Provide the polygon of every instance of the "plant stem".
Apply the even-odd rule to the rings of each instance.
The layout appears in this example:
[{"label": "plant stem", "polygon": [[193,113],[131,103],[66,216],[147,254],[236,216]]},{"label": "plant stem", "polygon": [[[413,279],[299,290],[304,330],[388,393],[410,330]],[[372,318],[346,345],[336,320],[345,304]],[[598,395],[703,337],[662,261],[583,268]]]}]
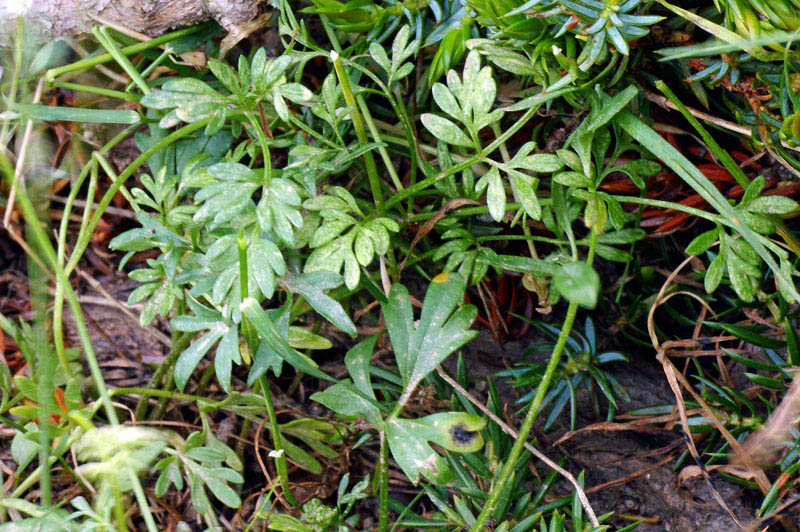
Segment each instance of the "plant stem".
[{"label": "plant stem", "polygon": [[679,203],[653,199],[645,197],[615,195],[614,197],[621,203],[630,203],[653,207],[668,209],[689,214],[714,222],[727,225],[730,225],[723,216],[699,209],[683,205]]},{"label": "plant stem", "polygon": [[143,519],[145,522],[148,532],[158,532],[158,528],[149,507],[149,503],[140,482],[139,483],[138,478],[132,469],[127,469],[131,479],[132,487]]},{"label": "plant stem", "polygon": [[299,502],[292,493],[288,477],[288,473],[285,454],[281,440],[280,430],[278,424],[271,395],[265,375],[263,373],[259,378],[259,382],[264,398],[273,441],[273,449],[279,454],[274,458],[277,472],[279,477],[284,496],[290,505],[297,506]]},{"label": "plant stem", "polygon": [[[157,388],[166,374],[171,376],[174,365],[177,359],[188,345],[192,335],[183,333],[173,329],[171,335],[171,344],[170,351],[162,362],[158,367],[144,389],[147,390],[153,390]],[[142,394],[136,406],[134,417],[138,420],[142,420],[146,417],[148,405],[147,394]],[[169,394],[161,397],[177,398],[173,392],[167,392]]]},{"label": "plant stem", "polygon": [[[171,41],[177,39],[208,29],[212,23],[206,23],[175,31],[150,40],[128,46],[118,50],[124,55],[133,55],[149,49],[155,48]],[[45,82],[51,84],[56,77],[64,74],[81,70],[108,62],[115,58],[109,53],[87,58],[68,65],[48,70],[45,74]]]},{"label": "plant stem", "polygon": [[[141,77],[146,79],[162,62],[168,58],[172,52],[171,51],[170,47],[165,47],[166,49],[154,60],[140,73]],[[132,79],[125,87],[125,91],[130,91],[135,83]],[[138,100],[138,96],[134,99]]]},{"label": "plant stem", "polygon": [[[542,403],[557,368],[575,319],[579,304],[570,301],[565,319],[562,325],[556,344],[535,395],[529,406],[526,416],[521,426],[516,440],[507,458],[499,475],[493,484],[487,501],[469,532],[478,532],[484,529],[485,524],[489,517],[493,514],[499,499],[509,481],[538,415]],[[587,263],[591,264],[594,258],[597,241],[597,230],[595,226],[591,230],[589,250],[587,254]]]},{"label": "plant stem", "polygon": [[[398,191],[403,189],[403,186],[396,172],[385,146],[379,146],[378,151],[388,172],[393,184]],[[382,142],[381,136],[373,120],[366,103],[360,95],[357,98],[362,114],[371,134],[376,142]]]},{"label": "plant stem", "polygon": [[297,127],[318,141],[334,149],[342,149],[342,147],[319,133],[317,131],[310,127],[294,116],[290,114],[289,119],[289,123]]},{"label": "plant stem", "polygon": [[[53,386],[54,358],[51,350],[47,349],[38,353],[38,364],[35,376],[38,388],[39,442],[39,461],[42,465],[49,462],[51,447],[51,416],[53,400]],[[42,506],[49,507],[52,501],[51,477],[49,468],[44,468],[39,482],[41,494],[40,501]]]},{"label": "plant stem", "polygon": [[[365,146],[368,142],[359,108],[351,87],[349,77],[343,68],[339,54],[335,51],[331,51],[330,56],[347,105],[351,107],[351,117],[356,135],[360,144]],[[379,216],[384,216],[385,210],[380,179],[377,172],[377,168],[371,151],[366,151],[363,156],[371,190],[377,211]]]},{"label": "plant stem", "polygon": [[122,501],[122,495],[120,490],[118,486],[114,486],[113,490],[115,503],[114,506],[114,513],[117,525],[118,532],[128,532],[128,528],[126,522],[125,514],[125,510]]},{"label": "plant stem", "polygon": [[546,94],[547,99],[531,107],[513,125],[507,129],[490,144],[467,159],[451,167],[435,176],[425,179],[405,189],[387,200],[386,209],[408,198],[417,194],[440,180],[457,173],[481,161],[496,150],[532,119],[542,105],[551,99],[557,98],[567,92],[571,92],[572,89],[565,89]]},{"label": "plant stem", "polygon": [[[49,297],[47,291],[49,280],[44,270],[33,260],[28,260],[27,264],[30,295],[30,305],[33,312],[32,341],[36,354],[36,367],[32,369],[32,376],[37,384],[37,391],[39,434],[39,463],[48,463],[51,452],[53,430],[51,416],[54,405],[53,378],[56,367],[56,356],[48,342],[49,334],[47,323]],[[44,469],[40,481],[41,505],[48,508],[52,503],[52,494],[51,475],[49,469]],[[35,244],[30,226],[25,226],[26,240],[33,243],[34,252],[38,255],[42,255]],[[46,203],[39,200],[40,210],[46,210]]]},{"label": "plant stem", "polygon": [[[92,156],[97,159],[99,164],[106,173],[107,177],[114,183],[117,179],[116,173],[109,163],[101,153],[93,152]],[[122,195],[130,205],[134,212],[138,213],[142,210],[134,199],[132,195],[122,183],[119,190]]]},{"label": "plant stem", "polygon": [[261,125],[256,121],[254,116],[250,113],[246,113],[247,120],[253,128],[255,132],[262,150],[262,154],[264,162],[264,175],[265,185],[270,183],[272,170],[271,165],[271,158],[267,140]]},{"label": "plant stem", "polygon": [[486,503],[471,528],[471,532],[479,532],[484,531],[486,522],[493,512],[523,450],[529,434],[537,417],[542,402],[559,362],[576,315],[578,307],[578,303],[570,302],[567,313],[556,344],[540,384],[519,430],[519,436],[516,440],[507,458],[499,475],[493,485]]},{"label": "plant stem", "polygon": [[[558,245],[567,245],[568,241],[559,239],[543,237],[529,234],[525,234],[521,235],[489,235],[474,238],[476,242],[507,241],[525,241],[540,242]],[[533,252],[536,250],[531,250],[532,259],[538,259],[538,256]],[[527,228],[523,224],[522,228]],[[529,229],[527,232],[530,233]]]},{"label": "plant stem", "polygon": [[[57,277],[54,297],[53,326],[54,344],[59,361],[68,378],[73,378],[72,371],[68,363],[63,336],[63,309],[65,294],[65,285]],[[68,222],[72,209],[73,202],[81,186],[86,174],[82,172],[69,195],[62,219],[59,235],[57,254],[57,260],[59,267],[63,267],[65,258]],[[96,189],[98,173],[97,161],[93,158],[85,168],[90,168],[90,181],[88,187],[84,211],[81,225],[85,226],[90,212]],[[69,272],[65,271],[65,277],[69,278]],[[77,233],[81,235],[81,229]]]},{"label": "plant stem", "polygon": [[[489,212],[487,206],[477,206],[475,207],[469,207],[459,208],[449,215],[453,217],[466,217],[485,214]],[[422,222],[432,218],[437,214],[434,210],[429,212],[422,212],[401,220],[403,222]],[[506,205],[506,212],[514,211],[521,208],[521,204],[512,202]],[[553,202],[548,198],[543,198],[539,200],[541,206],[549,205]]]},{"label": "plant stem", "polygon": [[121,387],[110,390],[110,395],[113,396],[133,394],[145,396],[150,396],[166,398],[174,400],[190,401],[194,402],[201,401],[207,402],[209,399],[203,396],[187,394],[168,390],[137,387]]},{"label": "plant stem", "polygon": [[65,82],[54,82],[52,86],[59,88],[104,96],[111,98],[115,98],[123,100],[139,101],[140,96],[132,93],[119,91],[102,87],[95,87],[87,85]]},{"label": "plant stem", "polygon": [[379,467],[377,472],[379,488],[379,532],[387,532],[388,528],[388,445],[385,430],[381,430],[380,435],[380,452]]},{"label": "plant stem", "polygon": [[597,242],[598,233],[595,227],[592,227],[589,238],[589,247],[587,255],[586,262],[591,265],[593,261],[595,255]]},{"label": "plant stem", "polygon": [[111,55],[120,66],[136,84],[145,95],[151,92],[149,86],[130,62],[127,57],[120,49],[109,34],[106,26],[98,28],[94,27],[90,32]]}]

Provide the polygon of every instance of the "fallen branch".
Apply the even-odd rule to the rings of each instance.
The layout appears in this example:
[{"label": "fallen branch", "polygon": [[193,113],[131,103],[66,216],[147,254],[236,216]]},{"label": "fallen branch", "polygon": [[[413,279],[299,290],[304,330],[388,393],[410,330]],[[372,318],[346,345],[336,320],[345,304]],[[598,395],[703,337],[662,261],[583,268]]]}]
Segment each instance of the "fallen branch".
[{"label": "fallen branch", "polygon": [[249,21],[257,15],[260,0],[37,0],[19,0],[0,6],[0,46],[8,45],[16,24],[16,18],[21,15],[37,35],[45,40],[69,37],[88,32],[96,23],[94,18],[98,17],[137,32],[153,37],[175,28],[189,26],[212,19],[228,30]]}]

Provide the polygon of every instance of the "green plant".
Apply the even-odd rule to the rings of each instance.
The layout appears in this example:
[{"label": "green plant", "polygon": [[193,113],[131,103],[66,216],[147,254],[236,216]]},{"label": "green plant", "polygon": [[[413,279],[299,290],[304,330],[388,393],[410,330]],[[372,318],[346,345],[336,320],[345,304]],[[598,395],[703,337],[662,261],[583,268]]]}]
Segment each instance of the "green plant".
[{"label": "green plant", "polygon": [[268,527],[272,530],[300,532],[347,532],[357,525],[360,516],[357,514],[349,515],[356,502],[367,497],[367,491],[369,483],[368,478],[363,479],[351,487],[348,492],[350,474],[345,474],[340,481],[338,486],[336,506],[332,507],[326,505],[316,498],[312,499],[303,505],[303,512],[299,519],[288,514],[273,513],[269,515]]},{"label": "green plant", "polygon": [[400,395],[387,404],[379,404],[370,380],[369,363],[377,337],[365,340],[349,351],[345,360],[351,380],[340,382],[311,397],[339,414],[363,418],[378,430],[381,447],[381,458],[375,480],[380,493],[380,530],[387,530],[386,509],[388,502],[388,471],[387,456],[389,451],[411,481],[417,484],[421,474],[434,483],[445,484],[453,478],[446,461],[427,443],[432,442],[450,451],[459,452],[473,452],[481,448],[483,440],[478,431],[485,426],[486,420],[475,415],[461,412],[440,413],[414,419],[400,417],[419,384],[430,373],[451,353],[473,338],[476,332],[468,330],[477,310],[471,306],[456,307],[464,292],[465,282],[458,274],[442,273],[434,279],[426,295],[419,321],[415,322],[407,290],[401,285],[394,285],[383,307],[402,385]]},{"label": "green plant", "polygon": [[[266,49],[256,35],[230,47],[211,23],[141,42],[111,28],[95,28],[96,53],[70,64],[52,63],[55,43],[28,61],[19,35],[4,73],[0,166],[4,186],[0,205],[17,208],[29,232],[23,237],[7,225],[30,259],[32,325],[1,318],[2,329],[13,341],[16,373],[0,364],[0,423],[15,430],[10,449],[17,466],[0,501],[0,521],[11,508],[31,518],[20,526],[61,526],[64,530],[125,529],[135,500],[148,531],[158,529],[143,490],[153,481],[157,498],[188,490],[188,501],[209,528],[234,518],[279,530],[349,530],[362,526],[367,496],[376,495],[379,530],[428,526],[441,530],[508,530],[605,530],[609,516],[584,512],[580,474],[573,494],[554,496],[557,473],[538,465],[525,450],[538,415],[549,408],[546,430],[570,403],[572,429],[577,429],[576,393],[585,387],[597,415],[606,401],[610,420],[626,394],[606,362],[627,360],[617,351],[598,353],[594,308],[628,340],[687,339],[699,325],[765,348],[765,360],[729,350],[730,362],[746,366],[748,382],[779,393],[800,357],[792,341],[798,253],[794,199],[773,194],[771,180],[742,169],[682,102],[653,76],[686,79],[709,113],[728,112],[754,131],[749,147],[766,147],[791,168],[800,167],[788,150],[799,142],[796,49],[778,29],[790,29],[788,6],[730,2],[689,12],[665,2],[541,0],[466,1],[312,0],[298,17],[291,2],[275,2],[272,23],[282,45]],[[107,389],[74,288],[86,249],[104,244],[96,232],[115,197],[123,197],[136,217],[109,244],[138,286],[129,297],[142,326],[170,327],[170,349],[145,387]],[[522,273],[522,286],[540,297],[539,312],[556,312],[559,329],[532,320],[534,300],[519,288],[517,307],[554,341],[542,346],[547,364],[525,363],[500,376],[527,387],[517,431],[482,416],[505,414],[492,382],[483,401],[450,388],[440,364],[472,338],[476,308],[461,303],[466,290],[479,296],[488,319],[503,318],[484,278],[506,273]],[[126,126],[84,160],[79,128],[60,167],[66,192],[37,197],[38,182],[19,183],[19,173],[34,167],[26,156],[27,123],[65,120]],[[703,401],[737,438],[757,429],[772,407],[743,394],[712,365],[690,364],[687,380],[696,384]],[[726,195],[699,170],[700,151],[680,150],[673,125],[641,96],[652,82],[680,111],[742,191]],[[348,491],[349,475],[340,480],[337,498],[303,500],[295,478],[325,484],[332,461],[347,466],[351,452],[375,470]],[[74,448],[99,495],[74,497],[72,514],[55,502],[50,465],[60,463],[76,483],[83,482],[64,457]],[[242,478],[247,441],[261,447],[264,426],[271,462],[258,464],[272,482],[249,517],[242,501],[255,494]],[[654,62],[652,52],[693,23],[725,41],[665,53],[680,62],[673,71]],[[701,222],[668,240],[648,238],[642,211],[655,209],[687,215]],[[199,420],[203,430],[174,434],[120,426],[115,404],[132,402],[137,421]],[[706,412],[688,417],[692,429],[707,436],[701,456],[713,462],[726,452],[724,433]],[[38,104],[25,92],[38,77],[64,95],[89,95],[90,109]],[[409,504],[388,495],[389,455],[417,491]],[[673,269],[675,255],[694,254],[693,270],[659,294],[659,272]],[[132,133],[141,155],[118,173],[109,151]],[[53,196],[65,204],[54,244],[39,205]],[[81,349],[69,348],[64,337],[64,301],[75,318]],[[712,322],[678,298],[662,301],[682,290],[718,313]],[[84,71],[100,65],[128,85],[102,87]],[[644,315],[656,303],[672,323],[644,332]],[[235,427],[240,442],[230,449],[214,435],[221,418]],[[175,57],[200,46],[212,60],[188,69]],[[778,510],[783,491],[764,488],[763,516]],[[797,472],[795,448],[788,447],[780,468],[788,479]],[[749,91],[710,100],[709,93],[744,81]],[[306,405],[309,396],[336,414],[325,420]],[[469,389],[465,360],[459,357],[456,379]],[[571,330],[580,307],[588,313],[581,332]],[[773,328],[787,338],[771,345],[763,327]],[[667,168],[673,195],[658,196]],[[426,294],[418,314],[411,293]],[[755,316],[766,324],[758,327],[738,323]],[[53,279],[52,307],[42,289]],[[345,380],[336,365],[344,353]],[[696,193],[698,203],[675,201]],[[787,345],[786,361],[773,351]],[[279,501],[298,510],[269,507]],[[84,359],[93,379],[83,377]]]},{"label": "green plant", "polygon": [[[387,254],[390,244],[390,232],[399,232],[399,224],[390,218],[380,217],[367,220],[351,194],[343,187],[331,187],[325,194],[306,200],[303,205],[305,209],[318,214],[323,223],[314,231],[307,245],[314,251],[309,255],[304,267],[305,272],[330,271],[337,273],[344,267],[344,278],[345,286],[352,290],[359,285],[360,267],[367,267],[373,260],[375,255],[382,256]],[[363,220],[356,219],[353,214],[359,215]]]},{"label": "green plant", "polygon": [[791,1],[765,2],[757,0],[728,0],[716,2],[718,8],[724,13],[725,17],[740,35],[749,38],[756,38],[763,32],[777,30],[793,31],[800,21],[797,16],[798,5]]},{"label": "green plant", "polygon": [[[587,316],[583,333],[573,330],[567,340],[565,350],[566,360],[560,361],[555,378],[555,383],[542,402],[542,408],[552,405],[550,412],[543,426],[543,430],[549,430],[568,404],[570,415],[570,429],[574,431],[576,427],[578,403],[577,394],[581,388],[586,388],[595,415],[600,417],[600,406],[599,395],[604,396],[608,404],[607,420],[611,422],[618,407],[618,399],[629,401],[628,393],[614,376],[599,367],[612,362],[628,362],[629,358],[626,354],[616,351],[597,352],[597,342],[593,320]],[[514,377],[514,384],[518,387],[533,387],[533,390],[520,397],[517,402],[527,406],[541,380],[546,365],[528,361],[519,363],[513,368],[497,375]],[[555,345],[547,343],[537,345],[525,351],[525,356],[529,357],[539,353],[550,354]],[[533,323],[552,338],[557,338],[560,332],[558,328],[541,322]]]},{"label": "green plant", "polygon": [[[617,67],[619,71],[627,65],[630,48],[628,43],[648,34],[650,26],[659,22],[664,17],[648,14],[649,5],[638,0],[619,1],[609,0],[603,2],[558,0],[507,0],[499,3],[480,0],[471,0],[466,3],[474,13],[478,23],[487,27],[494,40],[507,40],[532,44],[527,50],[529,59],[505,46],[482,45],[494,58],[498,65],[518,74],[533,74],[540,82],[551,90],[573,83],[590,86],[595,67],[601,67],[595,82]],[[566,69],[567,75],[560,75]]]},{"label": "green plant", "polygon": [[[210,489],[219,500],[232,507],[239,507],[239,497],[227,483],[241,483],[244,479],[233,469],[221,465],[225,462],[240,470],[243,466],[231,449],[223,444],[210,433],[195,432],[185,441],[176,435],[146,428],[118,426],[84,429],[77,427],[63,437],[54,455],[62,454],[72,446],[82,464],[76,470],[99,487],[95,502],[91,505],[82,497],[73,498],[72,505],[78,510],[66,517],[62,510],[44,511],[11,496],[5,506],[17,508],[32,516],[16,525],[9,523],[0,526],[0,530],[14,530],[13,526],[42,526],[55,519],[60,520],[64,526],[53,530],[124,530],[125,499],[125,492],[134,491],[138,503],[144,501],[144,493],[138,483],[138,477],[145,474],[153,464],[156,470],[164,469],[156,483],[156,496],[162,496],[171,483],[181,490],[184,485],[184,476],[190,489],[194,506],[211,526],[219,523],[210,505],[206,489]],[[35,448],[21,433],[14,454],[23,470],[32,459],[31,450],[35,453]],[[147,526],[156,526],[151,516]],[[154,464],[158,456],[168,455]]]}]

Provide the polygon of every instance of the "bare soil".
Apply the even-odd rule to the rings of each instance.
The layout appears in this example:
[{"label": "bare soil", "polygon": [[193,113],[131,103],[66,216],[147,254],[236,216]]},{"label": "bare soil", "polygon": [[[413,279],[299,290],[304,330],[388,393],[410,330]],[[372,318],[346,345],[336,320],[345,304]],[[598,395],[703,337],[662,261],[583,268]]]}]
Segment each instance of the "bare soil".
[{"label": "bare soil", "polygon": [[[628,431],[590,431],[578,433],[560,445],[553,445],[570,429],[565,415],[549,433],[535,429],[541,450],[554,460],[567,458],[566,468],[575,474],[585,470],[588,496],[596,513],[616,512],[610,523],[622,527],[639,518],[644,522],[636,529],[641,532],[677,531],[730,532],[737,529],[735,523],[715,501],[705,481],[700,476],[679,486],[678,473],[674,469],[675,459],[685,448],[682,437],[678,432],[670,430],[657,434]],[[627,388],[632,402],[620,405],[620,414],[638,407],[675,403],[663,373],[652,352],[631,353],[631,363],[610,366],[610,372]],[[521,359],[523,353],[532,343],[541,340],[535,337],[507,343],[502,350],[486,331],[482,332],[467,348],[468,375],[477,382],[492,376],[501,368],[503,355],[510,362]],[[747,523],[754,519],[761,500],[739,486],[711,473],[715,486],[742,522]],[[500,395],[508,404],[511,412],[519,408],[513,388],[499,379],[494,379]],[[587,397],[578,397],[584,401],[578,408],[579,416],[578,427],[584,427],[604,420],[594,419]],[[623,479],[636,475],[632,480],[591,492],[592,487]],[[553,495],[563,495],[572,492],[569,485],[564,481]],[[541,363],[547,362],[546,358],[534,359]]]},{"label": "bare soil", "polygon": [[[616,526],[623,526],[641,518],[640,532],[673,531],[728,532],[737,529],[731,519],[715,502],[705,481],[699,477],[679,485],[678,471],[674,470],[675,458],[685,449],[680,433],[666,428],[660,433],[592,430],[576,434],[561,444],[554,445],[568,430],[568,421],[562,418],[548,434],[535,429],[541,450],[554,459],[566,458],[566,467],[574,473],[584,470],[590,500],[597,513],[616,512],[610,523]],[[144,386],[167,351],[165,325],[156,323],[162,332],[154,332],[154,327],[143,329],[115,303],[82,281],[79,292],[95,350],[107,381],[112,388]],[[511,414],[517,410],[516,398],[520,395],[507,381],[493,376],[507,364],[520,360],[528,346],[542,340],[533,333],[523,339],[505,343],[502,348],[494,341],[487,330],[483,328],[478,337],[463,350],[475,394],[481,397],[487,379],[492,377]],[[612,366],[610,370],[628,390],[632,402],[620,406],[621,414],[634,408],[658,404],[671,404],[675,401],[652,351],[631,353],[631,363]],[[24,272],[19,271],[20,262],[5,255],[0,304],[5,312],[23,309],[26,297]],[[758,496],[712,473],[716,488],[744,523],[753,521],[760,500]],[[112,298],[121,304],[136,285],[123,274],[114,273],[97,279]],[[586,397],[579,398],[584,402],[579,408],[579,428],[601,421],[593,417]],[[70,344],[79,345],[74,327],[70,321],[66,326]],[[554,496],[570,493],[570,486],[564,482],[557,485]],[[453,357],[445,364],[453,371]],[[8,453],[1,453],[0,459],[9,459]],[[16,316],[26,318],[24,311]]]}]

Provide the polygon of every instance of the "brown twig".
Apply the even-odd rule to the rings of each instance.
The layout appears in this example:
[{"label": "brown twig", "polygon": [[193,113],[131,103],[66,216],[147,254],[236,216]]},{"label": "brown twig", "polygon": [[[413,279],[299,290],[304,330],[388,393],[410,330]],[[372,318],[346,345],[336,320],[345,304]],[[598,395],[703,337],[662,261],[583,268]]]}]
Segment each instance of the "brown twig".
[{"label": "brown twig", "polygon": [[[720,127],[744,136],[752,137],[752,132],[750,128],[719,118],[699,110],[686,106],[688,112],[695,117]],[[640,89],[647,99],[666,109],[679,111],[678,107],[667,98],[644,89]],[[782,141],[781,144],[786,148],[800,152],[800,148],[790,146]]]},{"label": "brown twig", "polygon": [[[526,441],[524,445],[527,450],[551,468],[560,474],[572,484],[585,510],[590,521],[594,527],[599,527],[599,522],[589,502],[585,492],[572,474],[560,466]],[[519,437],[518,433],[473,396],[439,366],[437,366],[437,372],[440,377],[468,400],[485,415],[500,427],[503,431],[514,439]]]},{"label": "brown twig", "polygon": [[683,435],[689,451],[700,470],[714,498],[741,530],[748,530],[726,503],[715,486],[698,452],[691,435],[686,408],[681,391],[681,386],[687,390],[697,402],[703,410],[705,415],[725,439],[747,467],[750,474],[765,495],[770,489],[770,483],[761,469],[754,466],[747,450],[728,431],[705,401],[694,389],[683,374],[675,368],[657,337],[654,321],[655,310],[661,305],[673,297],[680,294],[689,296],[699,301],[701,305],[706,306],[711,313],[715,314],[705,301],[695,294],[687,292],[674,292],[665,297],[667,289],[681,271],[695,256],[689,256],[680,264],[664,282],[648,314],[647,325],[651,340],[657,354],[657,358],[662,365],[671,389],[675,397],[683,431]]},{"label": "brown twig", "polygon": [[630,474],[623,477],[594,486],[586,490],[586,493],[593,493],[601,491],[605,489],[625,484],[635,479],[645,475],[665,465],[674,459],[675,455],[671,454],[664,459],[648,467]]},{"label": "brown twig", "polygon": [[[16,186],[25,187],[23,173],[23,169],[29,144],[32,134],[32,130],[34,121],[31,119],[27,119],[26,126],[15,168],[14,174],[3,220],[3,227],[10,228],[9,223],[16,197]],[[33,101],[34,105],[40,101],[44,82],[43,76],[37,85]]]},{"label": "brown twig", "polygon": [[171,339],[161,332],[151,327],[142,327],[138,317],[131,312],[128,308],[115,298],[106,290],[102,286],[95,278],[79,267],[75,267],[78,274],[82,277],[99,293],[107,300],[112,307],[116,308],[129,318],[136,323],[136,325],[148,333],[165,346],[171,347]]},{"label": "brown twig", "polygon": [[409,246],[407,255],[398,267],[398,272],[402,272],[403,269],[418,242],[428,233],[432,230],[437,223],[450,214],[456,209],[465,205],[480,205],[478,201],[462,198],[459,198],[451,200],[440,209],[436,213],[433,217],[426,221],[418,230]]}]

